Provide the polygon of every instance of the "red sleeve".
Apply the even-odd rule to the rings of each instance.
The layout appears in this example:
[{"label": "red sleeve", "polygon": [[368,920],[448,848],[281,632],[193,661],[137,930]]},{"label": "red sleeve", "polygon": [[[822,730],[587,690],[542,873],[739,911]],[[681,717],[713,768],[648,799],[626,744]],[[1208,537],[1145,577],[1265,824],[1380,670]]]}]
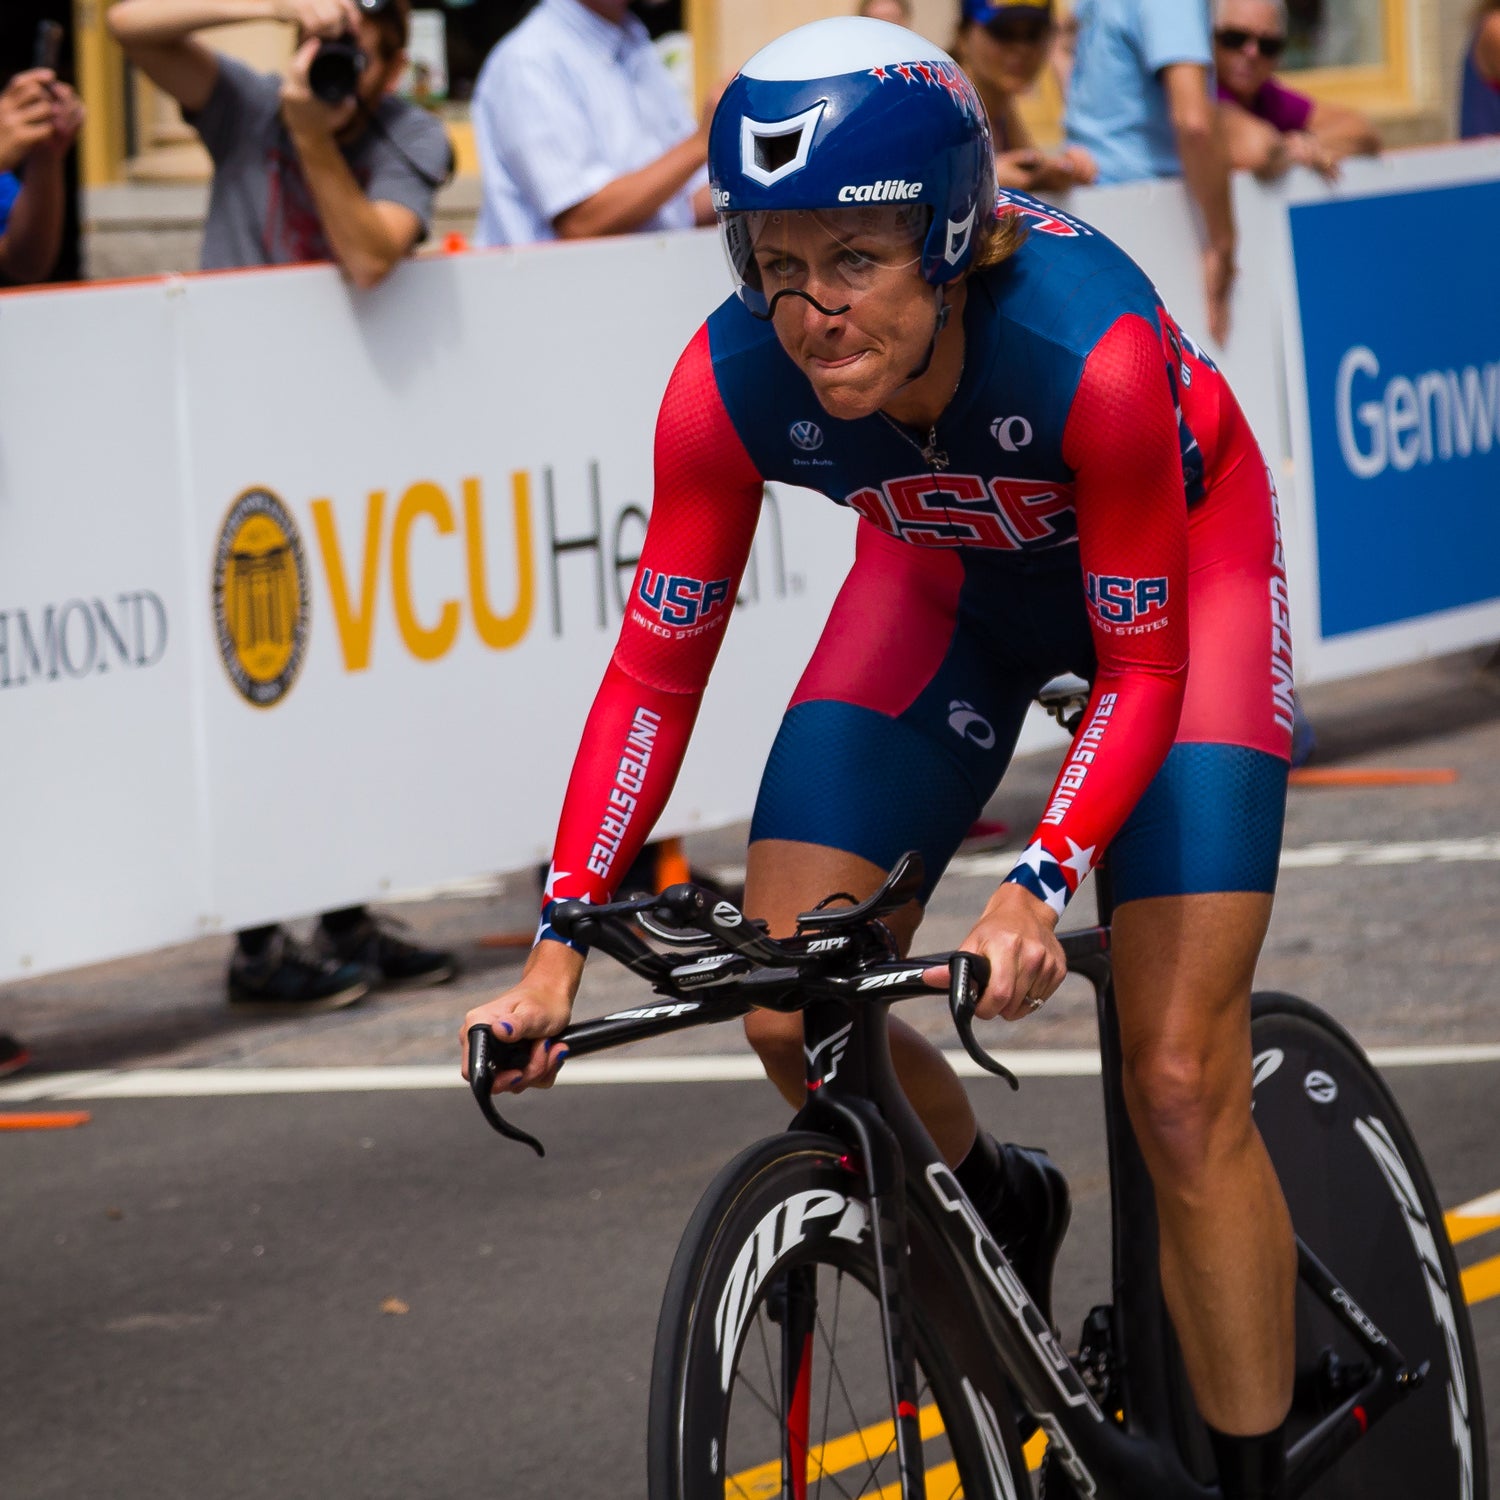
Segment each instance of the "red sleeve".
[{"label": "red sleeve", "polygon": [[706,324],[681,356],[662,403],[655,438],[655,493],[647,533],[615,651],[588,717],[564,801],[539,937],[557,937],[546,921],[547,906],[555,899],[607,900],[644,845],[670,794],[683,760],[706,684],[731,613],[760,513],[762,481],[729,418],[715,380]]},{"label": "red sleeve", "polygon": [[1123,824],[1165,758],[1175,736],[1183,701],[1188,661],[1187,517],[1176,407],[1159,334],[1141,317],[1121,317],[1088,356],[1064,434],[1063,456],[1075,473],[1080,558],[1097,661],[1091,701],[1029,848],[1007,879],[1021,883],[1059,912]]}]

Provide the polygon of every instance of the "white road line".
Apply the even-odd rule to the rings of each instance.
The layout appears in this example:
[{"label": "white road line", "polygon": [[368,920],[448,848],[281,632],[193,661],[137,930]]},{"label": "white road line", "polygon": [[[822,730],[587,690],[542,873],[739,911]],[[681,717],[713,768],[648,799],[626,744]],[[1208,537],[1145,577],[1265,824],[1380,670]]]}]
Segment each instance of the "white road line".
[{"label": "white road line", "polygon": [[[1317,844],[1282,850],[1281,869],[1322,868],[1343,865],[1399,865],[1430,862],[1500,862],[1500,836],[1480,836],[1469,838],[1383,843],[1359,841]],[[956,855],[949,865],[949,872],[965,876],[1003,877],[1012,870],[1021,850]]]},{"label": "white road line", "polygon": [[[60,1074],[0,1084],[0,1105],[46,1100],[88,1100],[427,1090],[462,1087],[455,1065],[310,1068],[212,1068],[144,1069]],[[565,1066],[558,1081],[563,1085],[653,1084],[764,1081],[759,1061],[748,1053],[683,1057],[580,1059]],[[996,1052],[995,1056],[1018,1076],[1046,1078],[1098,1076],[1100,1057],[1093,1049],[1028,1049]],[[1381,1068],[1500,1062],[1500,1043],[1372,1048],[1371,1059]],[[977,1065],[962,1052],[945,1053],[960,1076],[984,1077]],[[1474,1204],[1462,1211],[1480,1212]]]},{"label": "white road line", "polygon": [[[1470,838],[1384,843],[1360,842],[1321,843],[1282,851],[1282,869],[1319,868],[1348,864],[1372,865],[1432,862],[1500,862],[1500,836],[1479,836]],[[394,902],[414,902],[444,898],[499,895],[506,889],[506,877],[497,875],[461,878],[392,893],[384,899]],[[956,855],[948,866],[949,873],[975,877],[1002,877],[1011,871],[1023,850],[988,850]],[[707,872],[722,885],[733,886],[745,882],[744,865],[717,865]]]},{"label": "white road line", "polygon": [[1500,1216],[1500,1190],[1496,1190],[1448,1211],[1448,1215],[1468,1218],[1486,1218]]}]

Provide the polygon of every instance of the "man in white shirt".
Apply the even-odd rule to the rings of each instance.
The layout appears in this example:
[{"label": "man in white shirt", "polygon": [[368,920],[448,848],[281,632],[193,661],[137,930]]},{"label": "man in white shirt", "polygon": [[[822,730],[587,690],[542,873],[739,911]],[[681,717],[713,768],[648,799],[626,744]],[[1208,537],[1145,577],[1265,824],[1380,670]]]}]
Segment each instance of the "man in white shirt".
[{"label": "man in white shirt", "polygon": [[474,242],[480,247],[691,227],[714,221],[704,177],[710,108],[697,126],[640,21],[628,12],[628,0],[543,0],[489,55],[476,84],[472,110],[483,175],[483,200]]}]

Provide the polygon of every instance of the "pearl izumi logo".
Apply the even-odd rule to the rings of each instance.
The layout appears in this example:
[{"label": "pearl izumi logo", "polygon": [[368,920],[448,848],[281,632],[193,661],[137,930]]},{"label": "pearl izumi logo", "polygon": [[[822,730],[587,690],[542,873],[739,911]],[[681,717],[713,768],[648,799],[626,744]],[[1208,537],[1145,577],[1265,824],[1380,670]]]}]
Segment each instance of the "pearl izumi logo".
[{"label": "pearl izumi logo", "polygon": [[838,199],[840,203],[865,202],[910,201],[919,198],[923,186],[922,182],[909,182],[903,179],[888,179],[873,184],[847,185],[840,189]]},{"label": "pearl izumi logo", "polygon": [[253,706],[265,708],[278,703],[292,687],[305,658],[309,616],[308,568],[296,524],[279,498],[266,489],[251,489],[237,498],[222,526],[215,551],[213,585],[214,620],[221,657],[234,688]]}]

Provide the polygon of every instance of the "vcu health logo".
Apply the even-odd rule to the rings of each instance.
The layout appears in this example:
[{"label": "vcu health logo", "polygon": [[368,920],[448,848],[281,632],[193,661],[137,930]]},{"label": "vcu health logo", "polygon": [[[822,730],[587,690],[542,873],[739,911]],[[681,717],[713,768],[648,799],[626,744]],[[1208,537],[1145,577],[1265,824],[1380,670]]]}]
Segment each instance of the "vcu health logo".
[{"label": "vcu health logo", "polygon": [[216,636],[222,660],[233,685],[255,707],[269,707],[282,700],[295,681],[306,655],[309,615],[308,568],[299,533],[288,510],[274,493],[259,488],[246,491],[234,503],[221,527],[214,555],[213,604]]}]

